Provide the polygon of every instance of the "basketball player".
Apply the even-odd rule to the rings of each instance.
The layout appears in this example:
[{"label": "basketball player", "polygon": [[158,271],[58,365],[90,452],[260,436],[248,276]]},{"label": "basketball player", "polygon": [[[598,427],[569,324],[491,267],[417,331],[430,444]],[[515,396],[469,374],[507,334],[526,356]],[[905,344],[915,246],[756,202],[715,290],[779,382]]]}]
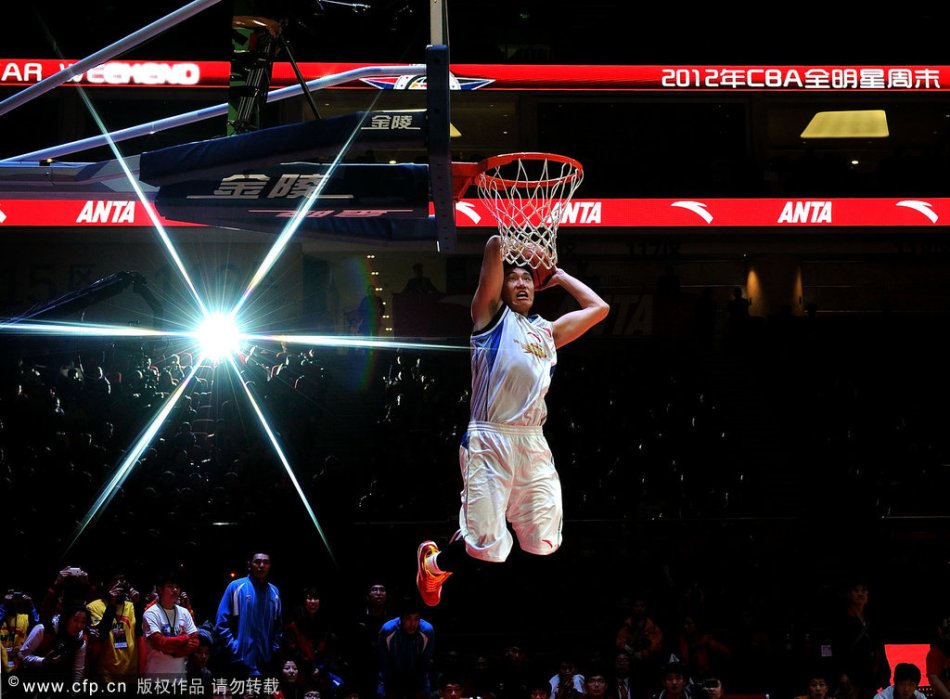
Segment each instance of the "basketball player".
[{"label": "basketball player", "polygon": [[[487,242],[471,311],[474,327],[471,339],[472,385],[470,422],[459,449],[463,488],[458,530],[444,552],[432,541],[424,541],[417,549],[417,586],[424,602],[432,607],[440,602],[442,585],[450,575],[451,560],[462,547],[453,545],[460,541],[470,557],[489,562],[504,562],[514,544],[505,519],[510,521],[523,551],[543,556],[557,551],[561,543],[562,509],[560,482],[542,429],[547,413],[545,400],[556,360],[556,349],[574,341],[607,316],[610,306],[585,284],[560,269],[542,265],[539,270],[503,263],[502,237],[495,235]],[[576,300],[580,308],[551,321],[530,314],[536,290],[560,286]],[[534,247],[529,254],[541,255]]]}]

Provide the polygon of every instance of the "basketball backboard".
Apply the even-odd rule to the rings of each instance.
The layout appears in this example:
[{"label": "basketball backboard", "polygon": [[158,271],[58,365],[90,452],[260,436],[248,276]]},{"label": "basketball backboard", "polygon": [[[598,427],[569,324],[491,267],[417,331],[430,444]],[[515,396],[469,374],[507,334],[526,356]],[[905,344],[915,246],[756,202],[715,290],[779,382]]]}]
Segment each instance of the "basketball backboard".
[{"label": "basketball backboard", "polygon": [[[0,197],[10,200],[70,198],[128,200],[144,197],[168,220],[278,233],[292,215],[302,219],[297,229],[304,234],[393,242],[431,240],[443,251],[455,250],[455,219],[451,185],[449,56],[446,44],[432,44],[426,50],[426,65],[376,67],[307,82],[307,89],[318,89],[373,75],[413,74],[422,77],[427,90],[417,109],[368,111],[277,126],[221,138],[213,138],[127,155],[120,161],[62,162],[67,156],[218,115],[226,104],[11,157],[0,163]],[[342,162],[353,145],[368,149],[403,148],[425,153],[425,163],[362,163]],[[24,100],[15,95],[5,102],[9,110]]]}]

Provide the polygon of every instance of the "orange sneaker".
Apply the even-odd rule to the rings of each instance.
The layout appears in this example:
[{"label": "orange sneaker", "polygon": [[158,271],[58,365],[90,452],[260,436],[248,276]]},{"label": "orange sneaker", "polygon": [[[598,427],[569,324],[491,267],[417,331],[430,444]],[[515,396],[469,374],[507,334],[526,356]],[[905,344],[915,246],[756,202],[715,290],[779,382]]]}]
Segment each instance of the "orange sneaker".
[{"label": "orange sneaker", "polygon": [[442,584],[453,574],[448,571],[441,571],[436,564],[435,557],[440,552],[438,546],[430,540],[420,544],[417,550],[417,568],[416,585],[423,601],[426,605],[434,607],[440,603]]}]

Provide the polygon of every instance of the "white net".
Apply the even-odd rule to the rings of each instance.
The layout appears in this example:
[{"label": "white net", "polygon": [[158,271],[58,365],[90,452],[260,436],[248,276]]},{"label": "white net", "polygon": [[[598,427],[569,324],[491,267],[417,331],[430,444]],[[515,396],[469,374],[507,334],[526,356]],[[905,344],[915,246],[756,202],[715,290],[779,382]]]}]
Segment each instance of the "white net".
[{"label": "white net", "polygon": [[573,194],[583,179],[583,169],[577,161],[561,156],[533,153],[523,153],[489,159],[487,168],[474,177],[482,201],[495,218],[502,238],[504,259],[510,263],[527,264],[536,269],[542,265],[553,267],[557,264],[556,234]]}]

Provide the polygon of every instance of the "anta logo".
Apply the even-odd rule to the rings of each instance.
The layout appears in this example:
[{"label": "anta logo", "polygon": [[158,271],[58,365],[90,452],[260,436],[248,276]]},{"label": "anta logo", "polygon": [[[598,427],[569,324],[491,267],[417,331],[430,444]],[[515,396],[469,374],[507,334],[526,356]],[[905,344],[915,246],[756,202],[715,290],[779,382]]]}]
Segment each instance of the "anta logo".
[{"label": "anta logo", "polygon": [[787,201],[778,219],[778,223],[832,223],[832,203],[828,201]]},{"label": "anta logo", "polygon": [[932,223],[936,223],[939,217],[932,209],[933,205],[929,202],[917,200],[903,200],[896,203],[896,206],[908,208],[917,211],[927,218]]},{"label": "anta logo", "polygon": [[698,216],[708,224],[712,223],[714,216],[707,211],[707,205],[702,202],[687,200],[683,200],[679,201],[671,202],[670,206],[687,210],[692,212]]},{"label": "anta logo", "polygon": [[602,222],[602,202],[598,201],[576,201],[563,205],[558,205],[554,207],[552,214],[552,219],[559,214],[561,223],[565,223],[598,224]]},{"label": "anta logo", "polygon": [[129,201],[86,201],[76,219],[76,223],[134,223],[135,217],[135,202]]}]

